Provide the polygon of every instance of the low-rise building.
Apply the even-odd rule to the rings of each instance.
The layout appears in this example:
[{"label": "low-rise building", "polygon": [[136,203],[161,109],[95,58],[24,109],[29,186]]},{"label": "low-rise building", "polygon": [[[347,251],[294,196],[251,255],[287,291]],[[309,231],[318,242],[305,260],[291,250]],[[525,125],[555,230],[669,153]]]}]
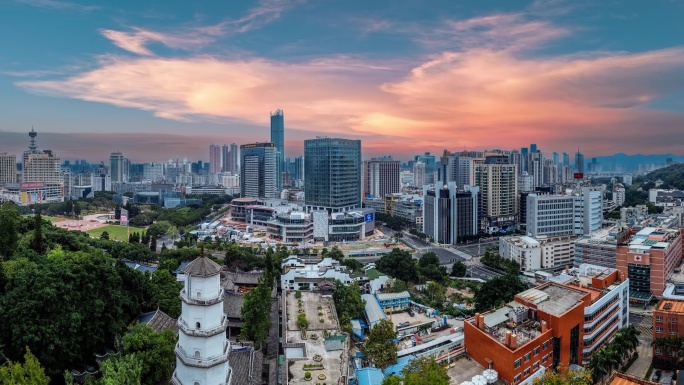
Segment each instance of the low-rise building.
[{"label": "low-rise building", "polygon": [[340,262],[331,258],[324,258],[323,260],[302,258],[298,256],[292,255],[285,259],[282,263],[283,273],[281,276],[281,290],[302,290],[308,288],[308,290],[320,290],[318,286],[321,283],[339,280],[342,284],[346,285],[350,284],[353,280],[350,274],[345,266],[340,265]]},{"label": "low-rise building", "polygon": [[519,263],[522,271],[535,271],[541,269],[561,268],[566,266],[573,265],[574,257],[574,243],[575,237],[570,235],[562,236],[543,236],[535,237],[521,236],[501,237],[499,240],[499,252],[503,257],[514,260]]},{"label": "low-rise building", "polygon": [[269,238],[281,241],[287,243],[305,243],[313,240],[313,229],[314,227],[311,215],[303,212],[291,212],[281,215],[277,215],[275,219],[268,221],[267,226],[267,230]]},{"label": "low-rise building", "polygon": [[[684,300],[662,299],[656,306],[653,311],[653,337],[654,341],[661,338],[680,336],[684,336]],[[656,343],[653,346],[653,355],[655,359],[661,361],[676,362],[678,355],[678,349],[669,349]]]},{"label": "low-rise building", "polygon": [[574,261],[576,265],[586,263],[614,268],[617,266],[616,257],[617,249],[618,245],[624,244],[629,240],[630,236],[629,228],[622,226],[613,226],[613,227],[602,229],[589,235],[580,237],[574,241]]},{"label": "low-rise building", "polygon": [[416,226],[417,218],[422,216],[422,197],[417,194],[388,194],[384,197],[370,198],[365,200],[364,207],[373,208],[376,212],[399,217],[407,220],[413,228]]},{"label": "low-rise building", "polygon": [[649,202],[650,202],[659,207],[673,207],[682,206],[684,201],[684,191],[670,189],[672,190],[658,189],[649,189]]}]

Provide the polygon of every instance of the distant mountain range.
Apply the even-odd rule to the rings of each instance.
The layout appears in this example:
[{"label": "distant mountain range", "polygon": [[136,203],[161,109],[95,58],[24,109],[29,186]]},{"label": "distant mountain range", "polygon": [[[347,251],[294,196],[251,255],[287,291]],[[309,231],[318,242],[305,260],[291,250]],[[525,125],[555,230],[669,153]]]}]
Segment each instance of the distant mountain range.
[{"label": "distant mountain range", "polygon": [[667,165],[668,159],[670,159],[674,162],[684,162],[684,156],[677,156],[670,154],[655,154],[645,155],[641,154],[629,155],[622,153],[618,153],[610,156],[601,156],[593,158],[585,158],[586,164],[593,162],[593,159],[599,164],[598,170],[609,172],[609,171],[624,172],[636,171],[639,169],[639,165],[642,165],[644,171],[652,166],[661,167]]}]

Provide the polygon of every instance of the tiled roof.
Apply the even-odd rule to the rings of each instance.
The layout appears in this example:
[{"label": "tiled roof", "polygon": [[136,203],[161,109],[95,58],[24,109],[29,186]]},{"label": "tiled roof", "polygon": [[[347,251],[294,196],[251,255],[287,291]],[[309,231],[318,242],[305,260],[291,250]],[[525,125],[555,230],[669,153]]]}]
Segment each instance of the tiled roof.
[{"label": "tiled roof", "polygon": [[222,269],[220,265],[208,258],[200,256],[188,264],[183,271],[185,273],[192,276],[199,277],[207,277],[219,274]]},{"label": "tiled roof", "polygon": [[147,324],[151,328],[157,332],[169,329],[173,331],[175,335],[178,335],[178,327],[177,320],[171,317],[162,311],[158,309],[158,310],[140,315],[138,322]]},{"label": "tiled roof", "polygon": [[684,313],[684,301],[668,299],[665,299],[660,301],[660,302],[657,306],[656,310],[669,312],[672,313]]},{"label": "tiled roof", "polygon": [[233,371],[232,380],[232,384],[249,385],[258,385],[262,384],[262,368],[263,356],[261,351],[254,351],[250,348],[241,348],[236,350],[232,350],[229,355],[229,362]]},{"label": "tiled roof", "polygon": [[235,294],[228,292],[226,292],[223,299],[224,311],[228,318],[232,318],[241,319],[241,310],[245,300],[245,296],[241,294]]},{"label": "tiled roof", "polygon": [[622,373],[615,371],[613,371],[609,381],[609,385],[658,385],[658,383],[646,380],[633,376]]}]

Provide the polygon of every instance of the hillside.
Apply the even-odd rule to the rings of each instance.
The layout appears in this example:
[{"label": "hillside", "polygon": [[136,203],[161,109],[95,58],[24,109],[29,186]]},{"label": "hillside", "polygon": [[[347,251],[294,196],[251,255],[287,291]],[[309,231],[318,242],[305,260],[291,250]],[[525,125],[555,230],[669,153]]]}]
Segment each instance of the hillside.
[{"label": "hillside", "polygon": [[642,177],[637,178],[636,182],[644,184],[656,183],[654,182],[659,179],[665,182],[659,187],[666,189],[674,188],[675,189],[684,190],[684,164],[675,164],[664,168],[653,171]]}]

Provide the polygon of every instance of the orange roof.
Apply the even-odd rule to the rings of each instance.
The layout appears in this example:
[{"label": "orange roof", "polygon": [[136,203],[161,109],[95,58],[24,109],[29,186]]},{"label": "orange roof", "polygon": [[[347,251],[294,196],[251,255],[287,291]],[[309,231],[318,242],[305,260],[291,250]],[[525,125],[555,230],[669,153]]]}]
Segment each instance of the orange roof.
[{"label": "orange roof", "polygon": [[598,290],[590,288],[584,287],[582,287],[578,285],[572,284],[572,288],[575,289],[585,292],[590,293],[591,297],[591,301],[592,303],[602,295],[602,292]]},{"label": "orange roof", "polygon": [[678,300],[673,300],[667,299],[669,300],[661,300],[657,306],[657,310],[659,310],[674,313],[684,313],[684,301]]},{"label": "orange roof", "polygon": [[612,381],[608,384],[613,385],[658,385],[658,383],[649,381],[633,376],[625,374],[615,371],[612,372],[611,379]]}]

